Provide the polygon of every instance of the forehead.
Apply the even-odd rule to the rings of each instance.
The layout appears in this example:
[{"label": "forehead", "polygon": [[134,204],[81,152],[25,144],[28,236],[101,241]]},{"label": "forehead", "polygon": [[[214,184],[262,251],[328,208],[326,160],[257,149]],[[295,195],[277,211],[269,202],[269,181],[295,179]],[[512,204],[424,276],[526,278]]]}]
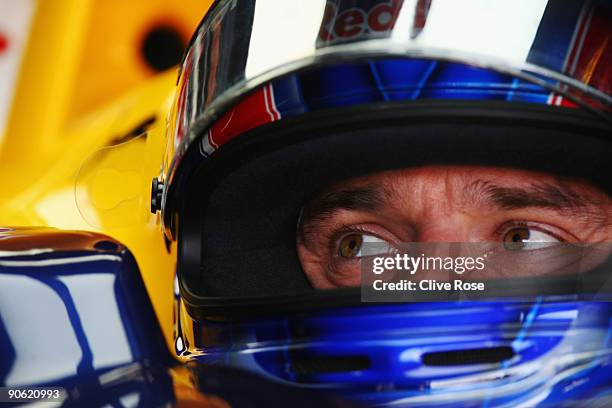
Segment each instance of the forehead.
[{"label": "forehead", "polygon": [[474,166],[434,165],[416,168],[409,168],[375,173],[342,181],[329,187],[325,192],[344,190],[351,188],[369,187],[384,192],[386,197],[393,198],[400,196],[420,194],[438,195],[447,200],[451,198],[472,201],[478,201],[479,195],[499,188],[516,189],[517,194],[522,191],[526,191],[535,186],[540,186],[544,185],[558,187],[562,190],[566,190],[578,199],[582,199],[587,203],[611,203],[611,198],[587,180],[564,178],[541,172],[506,168]]},{"label": "forehead", "polygon": [[591,185],[588,181],[579,179],[564,179],[547,173],[532,171],[508,168],[477,166],[447,165],[433,165],[427,166],[378,172],[344,181],[333,185],[333,188],[349,184],[354,185],[365,185],[373,183],[381,183],[390,187],[398,187],[404,184],[415,184],[424,183],[431,184],[452,182],[459,186],[477,181],[483,181],[515,185],[526,184],[538,180],[544,180],[550,182],[561,182],[587,186]]}]

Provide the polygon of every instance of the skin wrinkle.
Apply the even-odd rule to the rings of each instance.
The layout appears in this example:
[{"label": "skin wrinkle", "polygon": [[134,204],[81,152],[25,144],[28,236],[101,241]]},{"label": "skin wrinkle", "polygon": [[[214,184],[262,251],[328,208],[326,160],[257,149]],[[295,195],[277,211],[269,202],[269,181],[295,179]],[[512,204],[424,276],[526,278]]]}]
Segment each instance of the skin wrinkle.
[{"label": "skin wrinkle", "polygon": [[606,214],[596,208],[600,203],[588,196],[579,194],[566,186],[566,182],[560,179],[550,182],[535,181],[526,187],[504,187],[482,179],[478,179],[465,186],[463,197],[473,204],[491,202],[506,210],[512,210],[532,207],[556,210],[562,214],[580,219],[581,223],[593,225],[599,227],[603,227],[610,221]]},{"label": "skin wrinkle", "polygon": [[[300,224],[298,229],[301,242],[308,242],[308,236],[316,232],[319,226],[324,223],[330,218],[339,210],[370,211],[374,211],[388,203],[391,198],[389,190],[371,183],[362,187],[358,187],[346,189],[342,189],[325,193],[304,207],[300,220]],[[303,221],[308,219],[308,223]]]},{"label": "skin wrinkle", "polygon": [[556,177],[551,175],[523,170],[469,166],[429,166],[418,168],[388,171],[346,181],[331,186],[304,207],[297,233],[298,254],[307,275],[313,285],[318,288],[345,286],[347,281],[355,278],[345,266],[341,272],[334,271],[332,258],[337,256],[337,240],[353,231],[377,236],[389,242],[500,242],[506,230],[523,225],[567,242],[581,243],[612,242],[612,198],[586,181]]},{"label": "skin wrinkle", "polygon": [[[509,210],[533,207],[547,208],[557,210],[566,215],[580,217],[582,222],[603,227],[609,219],[603,214],[592,207],[598,204],[587,197],[581,196],[565,186],[562,181],[556,179],[555,184],[548,182],[533,182],[528,188],[508,187],[498,185],[493,182],[479,178],[463,187],[459,208],[460,212],[470,205],[485,206],[493,203],[502,209]],[[390,203],[395,203],[402,199],[400,178],[390,180],[391,187],[369,183],[361,187],[336,190],[324,193],[306,206],[303,216],[303,220],[308,220],[307,224],[302,221],[302,227],[309,229],[308,224],[323,223],[333,216],[335,212],[341,209],[359,211],[374,211]],[[434,195],[446,198],[430,204],[434,206],[455,201],[454,190],[452,186],[450,170],[445,170],[443,193],[439,191]],[[435,185],[432,179],[419,183],[420,190],[418,196],[426,195],[427,185]]]}]

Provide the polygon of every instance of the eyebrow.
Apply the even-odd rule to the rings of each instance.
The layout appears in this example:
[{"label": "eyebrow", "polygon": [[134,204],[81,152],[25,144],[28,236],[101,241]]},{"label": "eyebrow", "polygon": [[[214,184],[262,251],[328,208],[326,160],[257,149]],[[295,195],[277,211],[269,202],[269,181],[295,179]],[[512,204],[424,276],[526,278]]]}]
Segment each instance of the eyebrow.
[{"label": "eyebrow", "polygon": [[[484,198],[486,202],[507,210],[535,207],[571,211],[581,211],[593,203],[574,191],[560,183],[542,182],[534,182],[525,187],[506,187],[481,179],[479,179],[463,188],[472,202],[480,202]],[[372,211],[382,208],[387,204],[393,193],[378,185],[370,184],[365,186],[331,191],[318,198],[308,206],[310,215],[318,215],[325,217],[340,209]]]},{"label": "eyebrow", "polygon": [[298,221],[298,229],[299,233],[298,238],[301,242],[307,242],[307,236],[317,231],[317,226],[333,217],[335,213],[340,210],[367,211],[375,211],[385,206],[388,202],[391,192],[386,190],[379,185],[369,184],[368,185],[354,188],[346,188],[325,193],[309,203],[303,208]]},{"label": "eyebrow", "polygon": [[465,188],[470,194],[473,202],[478,202],[483,198],[488,202],[507,210],[535,207],[569,211],[583,210],[590,203],[587,201],[576,192],[558,183],[542,182],[533,182],[524,187],[508,187],[502,186],[483,180],[478,180]]},{"label": "eyebrow", "polygon": [[[606,222],[607,216],[594,208],[597,204],[559,182],[533,182],[524,187],[507,187],[482,179],[478,179],[464,187],[464,197],[474,203],[482,202],[506,210],[530,208],[545,208],[565,214],[578,217],[584,222],[600,224]],[[394,191],[379,184],[369,184],[364,186],[336,190],[325,193],[309,203],[303,209],[299,220],[300,229],[304,228],[306,223],[314,225],[321,222],[325,222],[340,210],[366,211],[371,212],[377,211],[388,206],[390,202],[398,197]]]},{"label": "eyebrow", "polygon": [[587,223],[598,223],[605,222],[606,216],[594,208],[598,204],[559,182],[533,182],[524,187],[509,187],[501,186],[485,180],[477,180],[464,188],[464,192],[470,196],[473,202],[482,201],[483,197],[485,202],[506,210],[530,208],[546,208],[570,216],[578,217]]},{"label": "eyebrow", "polygon": [[321,220],[330,216],[335,212],[342,209],[351,210],[374,211],[388,204],[389,192],[380,186],[373,184],[353,188],[348,188],[327,192],[313,201],[304,208],[303,217],[310,219],[310,217]]}]

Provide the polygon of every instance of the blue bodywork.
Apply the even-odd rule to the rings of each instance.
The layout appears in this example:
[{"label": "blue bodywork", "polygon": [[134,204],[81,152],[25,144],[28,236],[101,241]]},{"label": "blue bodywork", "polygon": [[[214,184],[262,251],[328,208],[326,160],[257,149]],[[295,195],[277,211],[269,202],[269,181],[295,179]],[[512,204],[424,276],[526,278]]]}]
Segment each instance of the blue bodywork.
[{"label": "blue bodywork", "polygon": [[102,235],[77,232],[66,232],[50,229],[4,229],[0,230],[0,385],[7,387],[26,386],[53,386],[66,388],[69,396],[66,405],[96,406],[107,404],[114,406],[153,406],[172,401],[173,396],[170,378],[166,370],[172,361],[163,341],[162,335],[134,259],[125,247]]},{"label": "blue bodywork", "polygon": [[[286,406],[308,407],[312,402],[321,407],[336,406],[335,400],[275,383],[256,375],[229,367],[218,367],[201,364],[179,364],[167,347],[134,258],[124,246],[103,235],[85,232],[63,231],[47,228],[0,228],[0,387],[63,387],[66,391],[66,398],[47,406],[110,407],[163,407],[187,404],[216,407],[231,406],[235,407]],[[188,382],[188,392],[184,395],[177,391],[177,378]]]}]

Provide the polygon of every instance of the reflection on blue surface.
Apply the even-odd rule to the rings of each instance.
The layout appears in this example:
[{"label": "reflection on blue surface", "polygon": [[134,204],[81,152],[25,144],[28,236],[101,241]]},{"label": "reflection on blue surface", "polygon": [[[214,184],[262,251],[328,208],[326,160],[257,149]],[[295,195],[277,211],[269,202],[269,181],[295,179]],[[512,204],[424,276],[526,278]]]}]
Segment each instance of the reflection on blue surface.
[{"label": "reflection on blue surface", "polygon": [[[168,407],[181,400],[181,395],[175,395],[173,377],[180,375],[182,387],[188,387],[186,403],[209,401],[214,406],[252,407],[257,406],[285,406],[308,407],[311,402],[322,408],[335,405],[319,395],[298,391],[241,371],[201,365],[178,368],[167,349],[136,264],[129,252],[117,243],[113,245],[96,245],[100,241],[109,239],[95,234],[41,230],[0,230],[0,386],[28,386],[63,387],[67,392],[67,399],[61,402],[63,406],[94,407]],[[29,250],[14,250],[25,245]]]},{"label": "reflection on blue surface", "polygon": [[358,105],[366,103],[393,101],[409,101],[434,99],[507,101],[549,104],[550,91],[538,85],[525,82],[511,76],[492,71],[463,64],[432,60],[410,59],[388,59],[323,67],[285,77],[272,83],[276,107],[283,118],[299,115],[305,112],[337,107]]},{"label": "reflection on blue surface", "polygon": [[[328,311],[305,315],[245,322],[181,321],[182,325],[193,325],[193,346],[182,355],[203,363],[226,364],[251,370],[281,383],[341,393],[361,402],[394,406],[505,406],[526,405],[556,406],[560,401],[593,402],[597,399],[611,397],[612,372],[609,367],[612,350],[610,342],[610,322],[612,307],[611,303],[577,301],[570,296],[533,299],[529,301],[481,301],[401,304]],[[426,362],[423,356],[437,353],[458,352],[469,356],[480,350],[497,350],[504,347],[512,350],[513,355],[498,362],[486,363],[448,363],[433,365]],[[351,360],[356,364],[367,360],[367,366],[350,368]]]},{"label": "reflection on blue surface", "polygon": [[[167,370],[170,360],[135,262],[131,255],[121,245],[104,246],[94,244],[107,238],[85,233],[64,233],[47,230],[28,230],[3,230],[0,251],[0,386],[59,386],[68,389],[68,404],[91,406],[108,404],[125,407],[160,405],[173,399]],[[30,249],[24,251],[14,250],[12,246],[23,246],[23,241],[32,241]],[[73,243],[74,249],[54,248],[55,243]]]},{"label": "reflection on blue surface", "polygon": [[38,384],[57,380],[70,375],[76,375],[77,367],[82,360],[84,347],[80,345],[63,300],[53,288],[36,279],[27,276],[3,274],[0,278],[0,310],[6,334],[14,348],[15,354],[12,364],[4,374],[2,382],[8,386]]}]

